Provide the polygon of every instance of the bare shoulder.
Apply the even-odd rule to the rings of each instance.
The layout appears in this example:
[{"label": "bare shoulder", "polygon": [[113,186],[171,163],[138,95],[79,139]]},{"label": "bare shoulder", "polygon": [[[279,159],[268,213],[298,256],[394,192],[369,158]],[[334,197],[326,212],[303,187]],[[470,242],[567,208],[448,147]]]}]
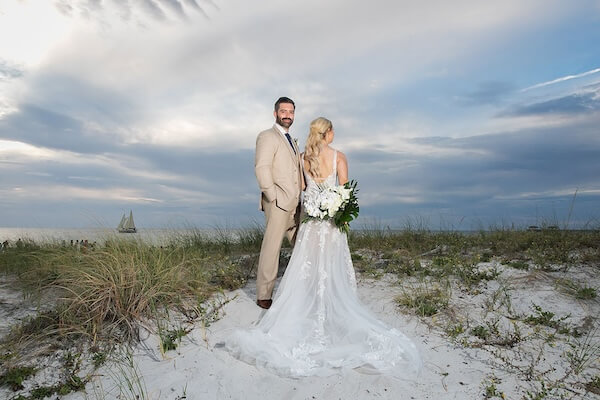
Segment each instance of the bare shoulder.
[{"label": "bare shoulder", "polygon": [[338,150],[337,153],[337,161],[338,163],[342,162],[347,164],[347,160],[346,155],[342,152]]}]

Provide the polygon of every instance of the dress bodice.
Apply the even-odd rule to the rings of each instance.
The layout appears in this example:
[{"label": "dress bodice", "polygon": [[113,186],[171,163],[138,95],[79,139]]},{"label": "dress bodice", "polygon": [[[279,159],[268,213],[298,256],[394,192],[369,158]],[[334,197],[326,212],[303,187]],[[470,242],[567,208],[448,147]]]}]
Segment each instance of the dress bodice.
[{"label": "dress bodice", "polygon": [[329,176],[327,176],[324,180],[317,182],[304,167],[304,158],[302,158],[302,163],[306,180],[306,189],[304,194],[305,198],[315,196],[320,192],[322,187],[331,187],[337,185],[337,150],[334,150],[333,161],[333,169]]}]

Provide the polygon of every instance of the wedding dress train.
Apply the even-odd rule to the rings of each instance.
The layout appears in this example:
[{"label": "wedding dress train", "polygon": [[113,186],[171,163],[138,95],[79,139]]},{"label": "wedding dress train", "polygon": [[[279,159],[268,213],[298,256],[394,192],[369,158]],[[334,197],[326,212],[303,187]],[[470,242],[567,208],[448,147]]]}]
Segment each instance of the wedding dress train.
[{"label": "wedding dress train", "polygon": [[[225,348],[235,357],[245,362],[265,368],[279,375],[292,377],[332,375],[343,369],[359,368],[364,372],[381,372],[403,377],[420,370],[421,362],[416,346],[401,332],[387,326],[376,318],[358,299],[356,289],[356,280],[346,236],[331,221],[311,220],[301,224],[290,260],[271,307],[254,327],[234,331],[225,341]],[[319,189],[315,181],[306,173],[307,181],[305,196],[314,196]],[[336,185],[336,169],[326,180],[325,184]]]}]

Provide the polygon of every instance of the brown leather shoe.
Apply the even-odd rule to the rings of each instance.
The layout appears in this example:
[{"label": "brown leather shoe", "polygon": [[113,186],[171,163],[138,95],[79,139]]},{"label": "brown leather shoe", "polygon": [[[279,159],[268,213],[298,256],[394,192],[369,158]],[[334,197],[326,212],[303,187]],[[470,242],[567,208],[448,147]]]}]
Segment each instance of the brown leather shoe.
[{"label": "brown leather shoe", "polygon": [[268,309],[271,307],[272,301],[273,300],[270,299],[266,300],[257,300],[257,302],[256,302],[258,306],[264,309]]}]

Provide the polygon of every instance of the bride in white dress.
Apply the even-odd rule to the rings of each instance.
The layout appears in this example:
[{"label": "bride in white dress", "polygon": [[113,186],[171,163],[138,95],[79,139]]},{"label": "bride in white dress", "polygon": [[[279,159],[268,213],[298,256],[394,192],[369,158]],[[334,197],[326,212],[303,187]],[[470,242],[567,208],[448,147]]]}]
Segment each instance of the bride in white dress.
[{"label": "bride in white dress", "polygon": [[[237,330],[225,340],[225,347],[232,355],[241,360],[267,369],[279,375],[291,377],[314,376],[324,376],[338,373],[342,370],[356,368],[364,372],[379,372],[405,378],[420,369],[421,361],[416,346],[401,332],[387,326],[376,318],[360,301],[357,296],[356,280],[346,236],[331,221],[311,219],[300,226],[293,252],[272,304],[255,326],[244,330]],[[348,180],[348,169],[345,155],[329,146],[334,137],[334,130],[330,121],[322,117],[312,121],[303,160],[307,186],[304,199],[319,193],[319,185],[345,184]]]}]

